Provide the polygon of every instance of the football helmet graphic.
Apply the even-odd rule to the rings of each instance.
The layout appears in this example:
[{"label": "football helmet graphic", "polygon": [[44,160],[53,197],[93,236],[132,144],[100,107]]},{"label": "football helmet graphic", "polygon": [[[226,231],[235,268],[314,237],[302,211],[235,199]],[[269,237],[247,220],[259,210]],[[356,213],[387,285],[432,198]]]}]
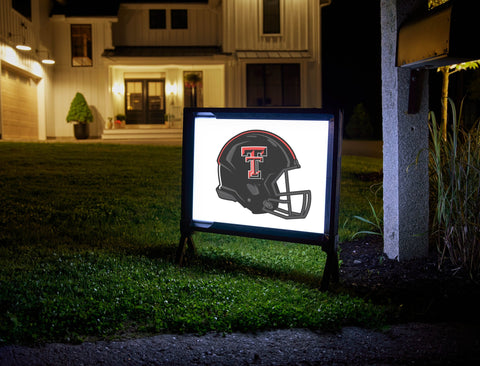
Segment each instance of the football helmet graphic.
[{"label": "football helmet graphic", "polygon": [[311,198],[311,190],[290,191],[290,184],[288,174],[289,170],[300,168],[300,165],[292,149],[283,139],[271,132],[260,130],[250,130],[238,134],[229,140],[222,148],[217,158],[219,184],[216,190],[218,195],[222,199],[238,202],[254,214],[269,213],[285,219],[300,219],[306,217],[310,208]]}]

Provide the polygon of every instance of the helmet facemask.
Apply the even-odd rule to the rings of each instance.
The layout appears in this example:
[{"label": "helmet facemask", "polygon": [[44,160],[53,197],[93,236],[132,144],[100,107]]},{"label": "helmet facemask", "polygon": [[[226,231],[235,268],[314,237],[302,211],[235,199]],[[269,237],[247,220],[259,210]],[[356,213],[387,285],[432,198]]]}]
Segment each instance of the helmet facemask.
[{"label": "helmet facemask", "polygon": [[291,169],[287,169],[282,172],[282,174],[273,182],[274,198],[269,198],[263,202],[263,211],[285,219],[292,219],[305,218],[309,212],[311,201],[311,194],[310,190],[295,191],[293,192],[290,191],[290,184],[288,171]]}]

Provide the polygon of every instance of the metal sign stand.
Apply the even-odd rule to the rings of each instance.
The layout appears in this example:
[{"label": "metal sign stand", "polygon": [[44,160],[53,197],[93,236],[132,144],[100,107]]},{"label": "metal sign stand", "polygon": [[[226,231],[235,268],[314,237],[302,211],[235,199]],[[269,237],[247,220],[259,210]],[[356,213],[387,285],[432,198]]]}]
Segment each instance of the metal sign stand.
[{"label": "metal sign stand", "polygon": [[[327,255],[326,262],[320,286],[321,291],[327,291],[331,282],[334,283],[338,283],[339,279],[339,269],[337,249],[337,246],[334,242],[333,245],[329,245],[328,248],[323,248]],[[187,256],[189,257],[196,256],[197,252],[192,237],[191,232],[187,233],[182,233],[176,255],[176,261],[179,266],[183,266]]]},{"label": "metal sign stand", "polygon": [[340,187],[342,138],[343,124],[343,110],[339,110],[338,117],[338,126],[335,130],[334,139],[334,146],[333,150],[336,155],[336,159],[333,159],[333,165],[332,169],[335,177],[335,184],[332,185],[332,197],[334,197],[331,203],[331,212],[333,213],[329,232],[331,233],[326,244],[327,245],[321,248],[326,252],[327,256],[325,267],[321,283],[321,290],[324,291],[328,290],[330,280],[335,283],[339,282],[338,246],[338,228],[339,206]]},{"label": "metal sign stand", "polygon": [[184,262],[186,255],[188,254],[192,256],[196,256],[197,252],[192,238],[191,232],[186,233],[182,232],[181,237],[178,248],[177,249],[176,260],[179,265],[182,266]]},{"label": "metal sign stand", "polygon": [[[332,196],[334,199],[329,203],[331,204],[330,211],[332,215],[329,231],[330,235],[325,238],[326,242],[320,244],[323,250],[327,255],[324,271],[320,285],[320,289],[324,291],[328,290],[330,282],[338,283],[339,279],[339,267],[337,249],[338,251],[338,222],[339,204],[340,182],[341,152],[341,148],[343,125],[343,111],[339,110],[339,114],[338,125],[334,132],[333,150],[336,157],[333,161],[332,169],[335,183],[332,187]],[[189,225],[189,221],[185,219],[184,212],[183,199],[187,194],[191,194],[185,187],[185,173],[182,175],[182,219],[180,227],[181,236],[176,255],[177,263],[181,266],[184,262],[187,255],[196,256],[196,249],[192,238],[193,230]],[[185,161],[184,160],[183,171],[185,172]],[[184,143],[186,139],[184,135]]]},{"label": "metal sign stand", "polygon": [[328,291],[330,282],[337,283],[339,282],[339,270],[338,257],[336,245],[333,246],[335,247],[324,250],[327,254],[327,258],[322,278],[320,287],[321,291]]}]

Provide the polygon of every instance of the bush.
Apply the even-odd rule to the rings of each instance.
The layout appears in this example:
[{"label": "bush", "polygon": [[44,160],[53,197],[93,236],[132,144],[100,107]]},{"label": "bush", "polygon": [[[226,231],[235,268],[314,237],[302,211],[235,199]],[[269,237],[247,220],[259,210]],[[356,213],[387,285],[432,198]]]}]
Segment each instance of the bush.
[{"label": "bush", "polygon": [[370,116],[362,102],[354,107],[353,113],[346,126],[345,129],[347,136],[352,139],[364,139],[364,140],[372,138],[373,134],[373,125],[372,127]]},{"label": "bush", "polygon": [[77,92],[74,98],[71,103],[70,108],[66,120],[68,122],[89,123],[93,121],[93,116],[89,107],[84,97],[81,93]]},{"label": "bush", "polygon": [[441,255],[440,265],[448,257],[452,263],[466,269],[471,277],[477,277],[480,273],[480,207],[478,203],[480,199],[480,126],[477,122],[469,132],[460,127],[460,122],[457,118],[455,105],[450,100],[453,116],[453,125],[445,142],[442,138],[441,127],[437,125],[434,113],[430,113],[430,129],[432,140],[430,149],[431,185],[433,190],[432,195],[436,206],[434,211],[433,226],[437,247]]}]

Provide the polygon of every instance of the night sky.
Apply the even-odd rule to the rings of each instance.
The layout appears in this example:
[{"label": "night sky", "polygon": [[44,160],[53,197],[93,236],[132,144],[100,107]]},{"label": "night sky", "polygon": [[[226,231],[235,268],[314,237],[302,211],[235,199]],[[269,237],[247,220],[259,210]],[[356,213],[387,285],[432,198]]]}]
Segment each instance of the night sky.
[{"label": "night sky", "polygon": [[322,26],[323,106],[329,108],[342,108],[345,113],[345,123],[347,123],[356,104],[363,103],[371,117],[375,132],[375,138],[381,139],[381,76],[380,53],[380,0],[355,1],[347,0],[332,0],[332,4],[324,8],[322,12]]}]

